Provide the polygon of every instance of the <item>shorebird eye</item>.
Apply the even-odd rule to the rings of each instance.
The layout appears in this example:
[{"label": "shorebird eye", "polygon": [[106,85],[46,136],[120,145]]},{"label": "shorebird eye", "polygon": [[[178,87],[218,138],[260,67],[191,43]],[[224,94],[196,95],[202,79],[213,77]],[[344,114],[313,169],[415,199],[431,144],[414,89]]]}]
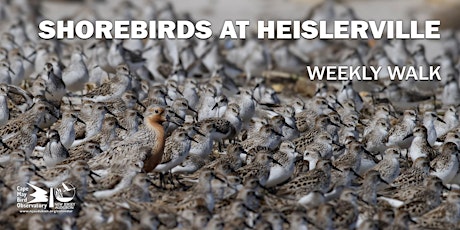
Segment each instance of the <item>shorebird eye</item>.
[{"label": "shorebird eye", "polygon": [[156,113],[159,113],[159,111],[157,110],[153,111]]}]

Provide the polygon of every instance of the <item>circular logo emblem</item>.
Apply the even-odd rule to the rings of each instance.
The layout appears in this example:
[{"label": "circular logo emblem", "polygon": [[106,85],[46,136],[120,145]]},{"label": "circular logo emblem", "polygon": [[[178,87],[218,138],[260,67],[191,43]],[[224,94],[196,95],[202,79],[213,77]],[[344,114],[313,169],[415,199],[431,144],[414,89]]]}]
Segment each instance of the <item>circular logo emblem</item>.
[{"label": "circular logo emblem", "polygon": [[68,183],[62,183],[62,184],[54,189],[55,197],[58,201],[63,202],[63,203],[72,201],[76,194],[76,190],[74,186],[72,184]]}]

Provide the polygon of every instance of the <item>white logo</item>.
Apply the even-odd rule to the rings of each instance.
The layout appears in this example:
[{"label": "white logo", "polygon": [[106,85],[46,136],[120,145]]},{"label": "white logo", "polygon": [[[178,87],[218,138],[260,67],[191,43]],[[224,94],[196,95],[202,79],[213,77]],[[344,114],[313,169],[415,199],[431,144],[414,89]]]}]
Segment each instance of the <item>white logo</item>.
[{"label": "white logo", "polygon": [[36,198],[32,200],[27,203],[37,203],[48,202],[48,200],[47,191],[40,188],[31,184],[27,183],[30,187],[32,187],[35,191],[34,193],[30,194],[30,196]]},{"label": "white logo", "polygon": [[69,183],[65,184],[66,183],[62,183],[60,187],[55,188],[55,198],[59,201],[64,203],[72,201],[76,193],[76,190],[74,186]]},{"label": "white logo", "polygon": [[75,198],[76,194],[76,188],[72,184],[63,182],[58,186],[49,188],[49,191],[46,190],[27,182],[27,186],[17,186],[17,206],[20,212],[48,213],[67,212],[72,212],[75,206],[75,202],[70,202]]}]

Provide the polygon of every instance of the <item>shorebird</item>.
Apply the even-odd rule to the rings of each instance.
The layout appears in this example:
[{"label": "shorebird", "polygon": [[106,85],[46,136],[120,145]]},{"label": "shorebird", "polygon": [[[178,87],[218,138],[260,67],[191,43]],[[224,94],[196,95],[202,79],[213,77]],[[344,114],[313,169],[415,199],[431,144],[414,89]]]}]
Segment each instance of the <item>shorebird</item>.
[{"label": "shorebird", "polygon": [[237,103],[240,107],[240,116],[243,122],[243,123],[247,123],[254,115],[255,111],[256,103],[254,99],[252,90],[247,88],[244,88],[240,90],[238,95],[231,102]]},{"label": "shorebird", "polygon": [[85,162],[98,155],[103,152],[100,148],[98,143],[90,141],[89,141],[73,147],[67,150],[69,151],[70,157],[60,163],[64,165],[78,160],[84,160]]},{"label": "shorebird", "polygon": [[193,137],[189,136],[189,131],[183,128],[179,128],[170,136],[166,140],[164,151],[161,161],[153,170],[153,171],[162,173],[163,174],[169,171],[178,165],[183,162],[189,153],[191,148],[191,141],[197,142]]},{"label": "shorebird", "polygon": [[61,142],[60,137],[58,131],[54,130],[49,130],[47,135],[49,140],[45,147],[45,149],[43,153],[43,159],[47,167],[52,167],[69,157],[69,153],[68,151]]},{"label": "shorebird", "polygon": [[380,118],[375,122],[373,127],[368,126],[371,131],[369,131],[367,135],[364,135],[362,142],[366,147],[367,150],[373,153],[382,153],[387,148],[385,144],[386,144],[388,135],[389,124],[385,118]]},{"label": "shorebird", "polygon": [[273,154],[273,159],[280,163],[280,164],[271,163],[269,177],[267,180],[266,187],[271,187],[275,186],[284,182],[290,178],[294,171],[295,164],[295,160],[297,156],[297,152],[295,152],[295,147],[293,143],[288,141],[284,141],[286,142],[281,143],[279,151]]},{"label": "shorebird", "polygon": [[400,169],[399,158],[401,154],[401,150],[397,147],[393,147],[386,150],[383,156],[383,159],[376,165],[371,169],[379,172],[383,180],[384,180],[388,183],[389,183],[393,182],[400,173]]},{"label": "shorebird", "polygon": [[414,163],[413,161],[412,167],[409,168],[400,174],[390,185],[397,188],[401,189],[412,186],[421,185],[426,178],[429,173],[430,168],[428,159],[424,157],[419,157]]},{"label": "shorebird", "polygon": [[337,126],[337,124],[332,123],[329,118],[325,115],[322,115],[315,118],[315,123],[314,127],[304,134],[297,138],[293,140],[293,142],[296,146],[297,151],[300,153],[304,152],[308,145],[311,144],[320,133],[326,132],[326,130],[329,125],[333,125]]},{"label": "shorebird", "polygon": [[[336,111],[333,107],[329,105],[327,100],[322,97],[317,97],[311,101],[310,100],[308,104],[304,104],[301,100],[297,100],[293,106],[296,110],[296,116],[295,114],[296,124],[297,127],[301,133],[308,131],[317,124],[316,119],[322,115],[326,114],[330,111]],[[306,107],[306,109],[302,108]]]},{"label": "shorebird", "polygon": [[412,161],[413,162],[415,162],[418,158],[422,157],[426,157],[431,160],[435,158],[438,154],[436,150],[432,148],[427,139],[427,129],[423,126],[419,126],[415,128],[414,127],[413,134],[414,138],[410,147],[408,150],[408,155]]},{"label": "shorebird", "polygon": [[277,195],[295,199],[301,202],[303,197],[308,195],[312,191],[317,190],[325,192],[325,190],[329,187],[331,175],[331,168],[333,167],[331,161],[327,160],[321,160],[317,162],[316,168],[291,180],[279,188]]},{"label": "shorebird", "polygon": [[0,83],[11,84],[12,80],[12,75],[14,75],[15,74],[11,68],[10,68],[9,64],[6,59],[4,60],[0,60]]},{"label": "shorebird", "polygon": [[453,190],[448,193],[446,201],[444,203],[420,217],[417,221],[416,228],[427,229],[431,228],[438,229],[452,229],[457,227],[459,219],[460,213],[460,192],[457,190]]},{"label": "shorebird", "polygon": [[19,132],[13,137],[6,139],[4,138],[0,144],[0,157],[7,155],[13,150],[20,149],[25,151],[26,157],[30,157],[37,143],[37,131],[44,131],[35,124],[26,124],[23,126],[21,126]]},{"label": "shorebird", "polygon": [[427,130],[427,140],[429,144],[429,145],[433,146],[437,138],[437,135],[435,127],[435,123],[434,123],[436,120],[442,123],[445,123],[445,121],[438,117],[436,113],[432,112],[425,112],[424,115],[423,120],[423,124]]},{"label": "shorebird", "polygon": [[253,148],[260,146],[266,147],[273,150],[277,148],[282,141],[281,138],[282,138],[282,134],[276,131],[274,127],[269,124],[267,124],[262,126],[259,130],[259,132],[254,135],[249,137],[240,144],[242,144],[244,149],[248,151]]},{"label": "shorebird", "polygon": [[75,113],[75,111],[67,111],[63,113],[61,121],[58,127],[57,128],[58,131],[60,136],[61,142],[66,149],[70,148],[75,140],[76,136],[75,126],[75,122],[80,122],[84,124],[84,123]]},{"label": "shorebird", "polygon": [[406,110],[400,122],[392,127],[389,132],[388,135],[388,139],[387,146],[391,146],[396,145],[400,146],[402,148],[407,148],[410,144],[411,139],[406,137],[411,134],[416,125],[417,117],[417,116],[414,110]]},{"label": "shorebird", "polygon": [[445,184],[449,184],[451,181],[457,174],[459,167],[459,149],[457,144],[450,142],[443,144],[441,154],[440,154],[430,162],[430,166],[434,171],[430,173],[436,176],[442,180]]},{"label": "shorebird", "polygon": [[124,114],[125,115],[121,117],[119,121],[121,126],[125,128],[127,130],[119,129],[117,131],[117,136],[120,138],[124,139],[132,135],[138,131],[140,126],[143,119],[143,116],[137,110],[131,109],[127,109]]},{"label": "shorebird", "polygon": [[116,76],[110,79],[110,81],[103,84],[97,88],[84,95],[83,94],[83,99],[95,102],[106,102],[114,100],[120,97],[123,93],[131,88],[131,77],[129,69],[127,65],[121,65],[117,66],[116,71]]},{"label": "shorebird", "polygon": [[[107,113],[111,113],[103,103],[96,103],[89,101],[84,101],[78,116],[83,122],[76,124],[75,125],[76,139],[86,139],[90,138],[99,133],[102,127],[105,116]],[[76,145],[75,141],[74,142]]]},{"label": "shorebird", "polygon": [[143,169],[147,172],[152,171],[161,161],[163,154],[165,142],[165,136],[164,129],[161,123],[165,121],[164,112],[165,111],[163,107],[156,106],[148,108],[144,115],[144,126],[142,126],[140,130],[133,135],[116,144],[103,153],[90,160],[88,164],[93,167],[99,167],[106,168],[115,165],[123,166],[128,162],[134,163],[132,162],[142,161],[144,164]]},{"label": "shorebird", "polygon": [[271,152],[266,150],[264,151],[258,151],[256,154],[255,159],[251,163],[236,170],[236,171],[240,176],[243,180],[243,182],[247,182],[251,179],[256,179],[263,186],[265,186],[270,174],[270,164],[273,160],[272,156],[268,153]]},{"label": "shorebird", "polygon": [[8,106],[8,85],[6,84],[0,84],[0,127],[4,126],[8,121],[10,118],[10,112]]},{"label": "shorebird", "polygon": [[84,89],[85,84],[89,79],[88,70],[85,63],[83,59],[84,54],[82,48],[79,46],[75,46],[71,58],[70,63],[64,71],[62,75],[62,79],[66,86],[67,90],[72,92],[81,91]]},{"label": "shorebird", "polygon": [[13,73],[11,77],[11,83],[18,86],[24,79],[25,75],[24,74],[25,71],[24,66],[24,61],[29,61],[30,63],[30,60],[24,57],[19,49],[13,49],[9,54],[9,58],[10,66],[12,73]]},{"label": "shorebird", "polygon": [[89,137],[85,137],[84,139],[74,141],[73,146],[79,145],[83,143],[88,141],[92,141],[97,142],[102,150],[107,150],[111,146],[113,142],[119,141],[116,130],[119,129],[126,130],[125,128],[121,126],[115,117],[105,117],[100,132],[94,135]]},{"label": "shorebird", "polygon": [[435,121],[435,125],[436,133],[439,137],[444,135],[451,130],[459,125],[459,118],[456,107],[452,106],[451,106],[445,111],[442,121],[443,119],[445,123],[439,122],[440,121]]},{"label": "shorebird", "polygon": [[54,68],[52,64],[48,62],[47,64],[46,62],[42,75],[41,73],[41,78],[46,81],[45,82],[45,95],[46,99],[54,103],[55,103],[59,104],[66,92],[65,84],[60,76],[58,76],[53,72]]},{"label": "shorebird", "polygon": [[437,178],[431,178],[427,179],[426,185],[409,188],[398,194],[403,205],[397,205],[398,211],[405,211],[409,213],[413,217],[419,217],[429,211],[437,207],[441,202],[441,196],[444,185],[443,187],[442,181]]}]

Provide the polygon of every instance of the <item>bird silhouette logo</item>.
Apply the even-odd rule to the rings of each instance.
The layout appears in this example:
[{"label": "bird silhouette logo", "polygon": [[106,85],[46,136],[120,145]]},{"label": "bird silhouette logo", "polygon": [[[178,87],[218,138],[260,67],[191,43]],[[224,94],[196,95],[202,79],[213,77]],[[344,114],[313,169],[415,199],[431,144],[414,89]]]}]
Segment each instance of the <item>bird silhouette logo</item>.
[{"label": "bird silhouette logo", "polygon": [[47,191],[40,188],[29,183],[26,183],[35,190],[35,192],[30,194],[31,197],[33,197],[35,198],[27,203],[37,203],[48,202],[48,193]]},{"label": "bird silhouette logo", "polygon": [[75,197],[76,191],[75,187],[71,184],[62,182],[61,186],[55,188],[55,198],[59,201],[64,203],[69,202]]}]

